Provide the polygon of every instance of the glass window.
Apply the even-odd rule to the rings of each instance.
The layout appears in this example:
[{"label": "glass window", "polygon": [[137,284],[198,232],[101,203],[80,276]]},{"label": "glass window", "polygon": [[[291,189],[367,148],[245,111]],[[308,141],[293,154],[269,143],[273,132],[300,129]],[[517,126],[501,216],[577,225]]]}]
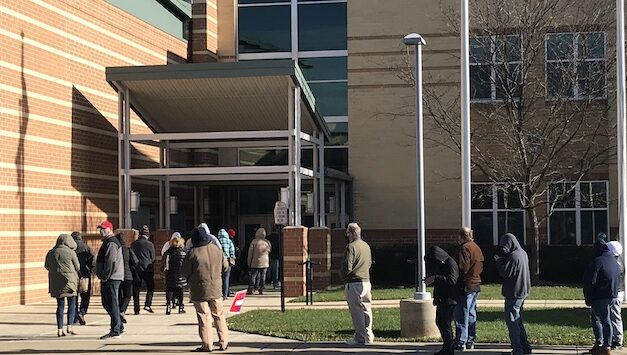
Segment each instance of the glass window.
[{"label": "glass window", "polygon": [[239,4],[258,4],[277,3],[289,3],[292,1],[290,0],[238,0]]},{"label": "glass window", "polygon": [[510,185],[487,183],[489,184],[472,184],[472,226],[476,241],[478,232],[483,236],[485,245],[493,245],[498,242],[500,236],[506,233],[511,233],[515,235],[519,241],[521,245],[525,245],[525,213],[521,206],[520,198],[518,194],[519,187]]},{"label": "glass window", "polygon": [[340,146],[348,144],[348,122],[339,122],[337,123],[327,123],[331,132],[331,138],[324,144],[335,146]]},{"label": "glass window", "polygon": [[520,35],[508,35],[506,36],[486,36],[473,38],[470,42],[470,59],[471,99],[476,101],[515,100],[520,96],[520,84],[522,80],[522,43]]},{"label": "glass window", "polygon": [[606,74],[607,70],[605,59],[606,51],[605,32],[586,32],[584,33],[560,33],[546,34],[546,51],[545,55],[546,63],[546,79],[547,97],[552,98],[572,98],[576,99],[597,98],[603,98],[606,94]]},{"label": "glass window", "polygon": [[576,230],[576,211],[554,211],[550,218],[550,232],[551,244],[564,245],[577,245]]},{"label": "glass window", "polygon": [[[269,149],[259,148],[247,148],[239,150],[239,162],[240,166],[279,166],[288,164],[288,150],[284,148]],[[311,148],[306,148],[301,150],[301,166],[306,168],[313,169],[313,152]]]},{"label": "glass window", "polygon": [[290,6],[258,6],[256,7],[240,7],[238,23],[239,53],[281,52],[287,52],[291,51],[291,37],[290,33],[291,13]]},{"label": "glass window", "polygon": [[303,4],[298,6],[298,31],[299,51],[347,50],[347,3],[330,3],[328,4]]},{"label": "glass window", "polygon": [[494,245],[493,232],[493,212],[472,212],[471,221],[471,227],[473,231],[473,236],[475,241],[478,245],[482,247],[486,247]]},{"label": "glass window", "polygon": [[335,169],[343,172],[348,173],[348,148],[325,148],[325,167]]},{"label": "glass window", "polygon": [[348,116],[348,90],[346,82],[340,82],[338,83],[309,83],[309,86],[314,95],[317,108],[319,109],[322,116]]},{"label": "glass window", "polygon": [[487,100],[491,99],[492,95],[492,88],[491,70],[489,65],[474,65],[470,67],[471,93],[471,100]]},{"label": "glass window", "polygon": [[330,57],[326,58],[303,58],[299,59],[299,65],[304,75],[307,80],[347,80],[347,57]]},{"label": "glass window", "polygon": [[472,209],[493,209],[493,189],[491,184],[472,184]]},{"label": "glass window", "polygon": [[499,237],[507,233],[513,234],[518,240],[521,245],[524,245],[525,228],[524,211],[499,211],[498,214],[498,231],[497,236]]}]

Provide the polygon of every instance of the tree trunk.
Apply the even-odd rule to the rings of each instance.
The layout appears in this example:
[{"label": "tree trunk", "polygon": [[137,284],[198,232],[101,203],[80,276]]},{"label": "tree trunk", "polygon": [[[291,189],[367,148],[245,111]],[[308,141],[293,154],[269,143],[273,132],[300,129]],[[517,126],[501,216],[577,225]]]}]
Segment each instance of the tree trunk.
[{"label": "tree trunk", "polygon": [[539,254],[540,244],[540,224],[538,218],[537,213],[534,208],[530,208],[528,212],[529,212],[531,221],[533,226],[533,231],[531,247],[531,252],[529,256],[530,262],[530,272],[533,285],[537,283],[540,279],[539,275],[540,271],[540,258]]}]

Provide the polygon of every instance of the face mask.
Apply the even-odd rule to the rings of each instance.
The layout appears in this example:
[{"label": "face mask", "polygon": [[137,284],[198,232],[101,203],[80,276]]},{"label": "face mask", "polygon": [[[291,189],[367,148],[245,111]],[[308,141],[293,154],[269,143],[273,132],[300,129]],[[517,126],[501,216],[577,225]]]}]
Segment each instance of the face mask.
[{"label": "face mask", "polygon": [[103,237],[107,236],[105,229],[100,229],[100,233],[101,237]]}]

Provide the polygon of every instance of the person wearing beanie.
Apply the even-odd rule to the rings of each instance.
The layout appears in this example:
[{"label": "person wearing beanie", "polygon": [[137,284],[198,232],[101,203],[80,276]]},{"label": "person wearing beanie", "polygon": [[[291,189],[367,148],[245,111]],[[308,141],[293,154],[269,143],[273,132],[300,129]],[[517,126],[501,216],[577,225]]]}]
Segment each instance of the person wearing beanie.
[{"label": "person wearing beanie", "polygon": [[623,324],[621,312],[621,305],[624,299],[624,283],[625,267],[622,259],[623,249],[619,241],[612,241],[607,244],[610,251],[616,258],[619,268],[620,273],[619,284],[619,290],[617,296],[612,306],[610,317],[613,333],[611,347],[612,350],[621,350],[623,346]]},{"label": "person wearing beanie", "polygon": [[72,324],[75,316],[77,292],[79,280],[80,265],[75,251],[77,246],[76,243],[70,235],[66,234],[61,234],[57,239],[56,244],[46,255],[45,266],[49,276],[49,292],[52,297],[56,298],[57,302],[56,321],[57,319],[57,337],[66,336],[63,330],[63,318],[66,298],[68,300],[67,327],[67,334],[75,334]]},{"label": "person wearing beanie", "polygon": [[[71,233],[71,236],[77,244],[77,247],[75,251],[80,265],[79,282],[80,305],[77,299],[76,306],[77,309],[74,324],[77,320],[82,325],[86,325],[85,315],[87,314],[90,301],[92,286],[92,275],[94,271],[96,259],[94,254],[90,247],[82,240],[82,236],[80,232],[76,231]],[[87,285],[86,289],[81,289],[81,285],[86,283]]]},{"label": "person wearing beanie", "polygon": [[605,355],[610,354],[613,333],[610,315],[612,307],[618,294],[620,271],[615,255],[611,253],[605,238],[598,236],[594,244],[595,258],[590,264],[584,275],[583,282],[583,291],[586,305],[591,307],[591,318],[592,328],[595,339],[594,347],[589,351],[592,354]]},{"label": "person wearing beanie", "polygon": [[154,273],[155,251],[154,245],[149,239],[149,232],[148,227],[144,225],[141,232],[140,237],[131,244],[131,248],[135,254],[138,260],[138,264],[136,268],[138,279],[133,282],[133,294],[134,312],[136,315],[140,313],[140,301],[139,301],[142,282],[146,284],[147,293],[143,309],[150,313],[155,313],[151,308],[155,285],[154,280]]}]

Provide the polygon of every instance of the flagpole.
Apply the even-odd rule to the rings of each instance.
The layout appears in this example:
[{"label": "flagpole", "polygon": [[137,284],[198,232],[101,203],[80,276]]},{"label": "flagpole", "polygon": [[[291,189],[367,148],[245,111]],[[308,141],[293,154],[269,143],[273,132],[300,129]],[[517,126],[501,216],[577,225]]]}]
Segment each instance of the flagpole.
[{"label": "flagpole", "polygon": [[[625,161],[627,154],[627,148],[625,140],[627,135],[627,129],[626,114],[627,110],[625,72],[625,34],[624,11],[624,0],[617,0],[616,5],[616,19],[617,24],[616,47],[617,73],[617,154],[619,213],[619,238],[623,248],[623,261],[627,263],[627,242],[626,238],[627,228],[627,171]],[[627,292],[625,292],[624,301],[627,301]],[[625,275],[625,281],[627,281],[627,275]]]},{"label": "flagpole", "polygon": [[470,132],[470,85],[469,62],[469,11],[468,0],[461,0],[461,31],[460,35],[461,39],[461,155],[462,199],[462,226],[467,227],[471,227],[471,169]]}]

